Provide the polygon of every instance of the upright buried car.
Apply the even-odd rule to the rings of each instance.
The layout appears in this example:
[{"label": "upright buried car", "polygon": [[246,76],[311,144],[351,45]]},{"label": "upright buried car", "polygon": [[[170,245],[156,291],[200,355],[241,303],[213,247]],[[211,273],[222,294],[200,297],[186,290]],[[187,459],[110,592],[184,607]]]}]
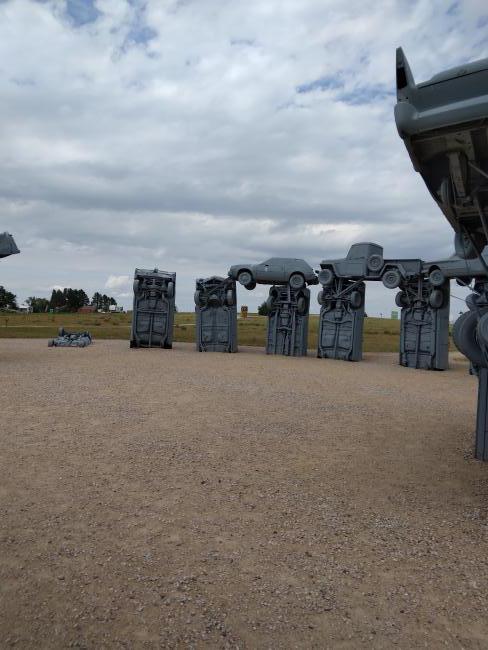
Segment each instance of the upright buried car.
[{"label": "upright buried car", "polygon": [[255,288],[256,284],[274,284],[281,285],[288,284],[294,289],[301,289],[307,284],[317,284],[318,280],[311,266],[302,259],[288,258],[271,258],[259,264],[238,264],[231,267],[228,274],[232,279],[236,280],[247,289],[251,290]]},{"label": "upright buried car", "polygon": [[136,268],[133,282],[134,295],[130,347],[149,347],[172,348],[174,315],[175,307],[175,291],[176,273],[162,271],[158,269],[149,270]]},{"label": "upright buried car", "polygon": [[[404,141],[415,170],[420,173],[430,193],[456,233],[455,245],[457,256],[466,262],[477,258],[475,266],[483,272],[471,274],[468,267],[464,276],[469,280],[474,276],[473,294],[466,300],[469,310],[458,318],[453,329],[453,339],[459,350],[466,355],[478,372],[479,379],[475,455],[479,459],[488,460],[488,265],[482,253],[488,241],[488,58],[454,68],[436,75],[427,82],[416,84],[402,49],[398,48],[396,53],[397,103],[395,107],[395,118],[399,134]],[[461,263],[457,259],[448,267],[433,269],[437,281],[452,274],[459,278]]]}]

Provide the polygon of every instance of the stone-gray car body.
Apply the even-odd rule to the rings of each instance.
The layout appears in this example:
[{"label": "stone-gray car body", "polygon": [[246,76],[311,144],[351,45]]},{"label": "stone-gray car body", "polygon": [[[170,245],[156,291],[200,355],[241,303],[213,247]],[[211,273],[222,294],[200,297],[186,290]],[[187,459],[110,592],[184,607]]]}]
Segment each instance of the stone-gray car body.
[{"label": "stone-gray car body", "polygon": [[4,258],[14,254],[21,253],[17,246],[12,235],[7,232],[2,232],[4,233],[0,233],[0,258]]},{"label": "stone-gray car body", "polygon": [[252,289],[258,284],[289,284],[295,289],[299,289],[305,286],[305,284],[317,284],[318,280],[313,269],[304,259],[276,257],[267,260],[261,263],[251,264],[241,264],[233,265],[229,271],[229,277],[236,280],[248,289]]},{"label": "stone-gray car body", "polygon": [[391,289],[399,286],[402,280],[407,280],[418,276],[421,271],[421,259],[385,260],[383,256],[383,246],[370,242],[353,244],[345,258],[330,260],[324,260],[320,263],[321,269],[318,276],[319,281],[325,286],[333,281],[334,277],[338,277],[358,280],[381,280],[386,287]]}]

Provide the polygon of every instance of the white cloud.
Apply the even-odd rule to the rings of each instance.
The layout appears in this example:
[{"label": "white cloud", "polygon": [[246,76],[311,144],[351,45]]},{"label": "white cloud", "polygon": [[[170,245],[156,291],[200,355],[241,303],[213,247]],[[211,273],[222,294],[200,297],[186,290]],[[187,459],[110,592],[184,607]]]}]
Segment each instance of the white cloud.
[{"label": "white cloud", "polygon": [[[447,4],[439,0],[390,0],[380,3],[334,0],[250,0],[244,3],[223,3],[218,0],[147,0],[49,1],[11,0],[0,4],[0,128],[3,148],[0,157],[0,229],[12,231],[23,253],[1,263],[2,283],[24,297],[54,285],[82,287],[91,295],[109,281],[132,277],[134,267],[158,267],[177,272],[177,302],[180,309],[191,308],[194,278],[224,272],[232,263],[242,260],[259,261],[273,254],[304,257],[315,267],[323,257],[343,257],[352,241],[369,239],[384,244],[386,257],[416,256],[437,258],[450,253],[453,233],[414,172],[393,121],[395,47],[402,44],[418,82],[446,67],[488,55],[488,43],[483,26],[484,3],[476,0]],[[375,310],[387,313],[393,303],[393,293],[375,289]],[[252,308],[261,299],[257,291],[241,295]],[[127,283],[115,289],[131,298]]]},{"label": "white cloud", "polygon": [[122,275],[118,276],[114,275],[110,275],[105,283],[105,287],[112,290],[119,291],[123,290],[128,288],[130,283],[130,279],[128,275]]}]

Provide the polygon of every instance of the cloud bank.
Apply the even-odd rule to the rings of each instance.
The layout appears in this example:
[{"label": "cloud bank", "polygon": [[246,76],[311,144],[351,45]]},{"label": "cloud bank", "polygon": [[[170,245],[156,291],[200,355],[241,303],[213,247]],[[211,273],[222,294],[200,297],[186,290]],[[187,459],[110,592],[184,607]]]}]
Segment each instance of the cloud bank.
[{"label": "cloud bank", "polygon": [[[20,296],[48,295],[53,285],[83,287],[88,293],[109,288],[128,307],[134,267],[156,267],[177,272],[177,303],[180,309],[192,308],[194,278],[225,273],[232,263],[261,261],[273,255],[303,257],[316,268],[321,258],[345,256],[351,242],[369,240],[383,244],[386,256],[435,258],[452,253],[452,231],[412,168],[393,121],[395,48],[402,44],[418,81],[452,65],[488,56],[488,10],[482,1],[386,0],[380,3],[334,0],[248,0],[245,4],[218,0],[9,0],[0,3],[0,126],[2,141],[0,160],[0,229],[12,232],[23,253],[0,263],[1,282]],[[369,314],[389,313],[395,295],[379,287],[367,287]],[[268,291],[260,286],[252,294],[240,289],[240,300],[254,309]]]}]

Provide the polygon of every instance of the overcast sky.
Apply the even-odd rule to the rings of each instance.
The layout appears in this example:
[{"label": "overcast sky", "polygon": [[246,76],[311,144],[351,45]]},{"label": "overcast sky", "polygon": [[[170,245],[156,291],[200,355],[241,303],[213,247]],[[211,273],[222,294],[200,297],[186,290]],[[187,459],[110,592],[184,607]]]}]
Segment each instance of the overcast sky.
[{"label": "overcast sky", "polygon": [[[193,308],[194,278],[226,273],[231,263],[261,261],[273,255],[303,257],[316,269],[321,259],[345,256],[353,241],[374,241],[384,245],[385,257],[438,258],[452,254],[452,231],[412,166],[394,125],[395,83],[395,47],[402,45],[418,82],[447,67],[488,56],[488,3],[484,0],[449,2],[438,0],[245,0],[0,0],[0,165],[0,229],[12,232],[22,253],[0,262],[0,282],[23,299],[30,295],[48,296],[55,286],[107,291],[128,307],[134,267],[156,267],[177,272],[177,304],[181,310]],[[371,315],[390,312],[395,294],[370,283],[367,290],[367,310]],[[239,300],[254,308],[268,292],[259,285],[253,293],[239,288]]]}]

